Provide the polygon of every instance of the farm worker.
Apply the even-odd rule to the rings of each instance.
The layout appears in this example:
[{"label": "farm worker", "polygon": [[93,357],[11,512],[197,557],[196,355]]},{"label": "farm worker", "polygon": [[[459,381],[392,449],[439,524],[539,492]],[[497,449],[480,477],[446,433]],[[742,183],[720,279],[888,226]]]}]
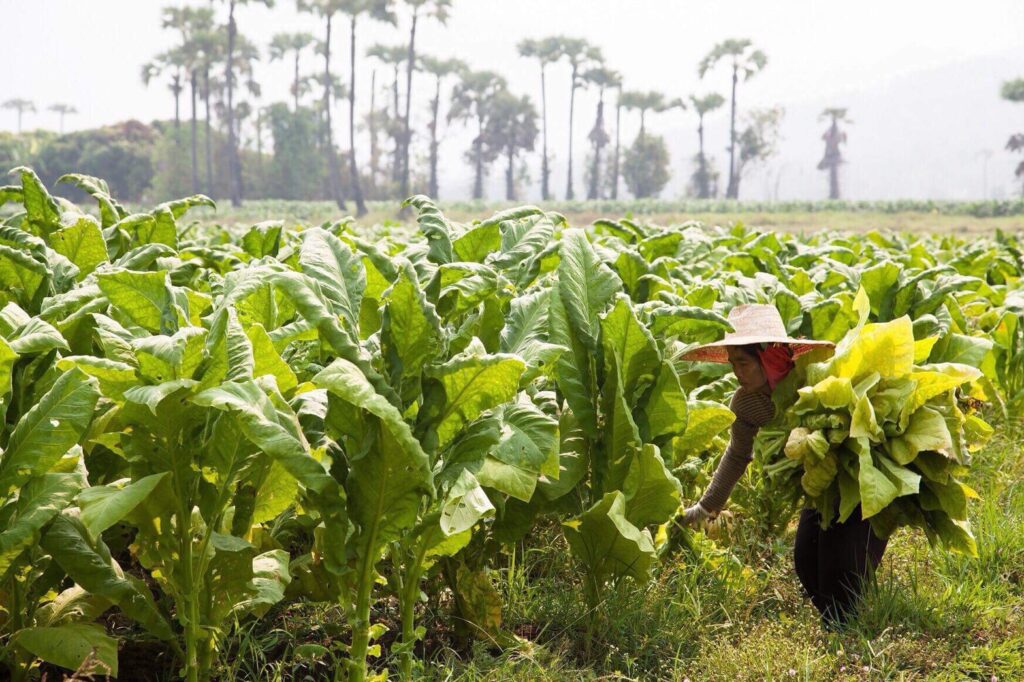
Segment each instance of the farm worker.
[{"label": "farm worker", "polygon": [[[792,368],[795,357],[822,346],[834,347],[830,342],[790,338],[776,308],[771,305],[741,305],[731,309],[728,319],[734,329],[723,340],[697,347],[683,356],[685,360],[730,363],[740,385],[729,404],[736,417],[731,427],[730,441],[709,485],[699,501],[684,511],[684,523],[691,526],[703,525],[715,520],[752,458],[753,441],[759,429],[773,419],[776,410],[770,394]],[[795,538],[794,561],[798,579],[827,624],[841,624],[849,617],[857,603],[866,577],[881,561],[887,543],[875,535],[868,521],[861,519],[859,506],[846,521],[822,530],[820,513],[810,508],[801,512]]]}]

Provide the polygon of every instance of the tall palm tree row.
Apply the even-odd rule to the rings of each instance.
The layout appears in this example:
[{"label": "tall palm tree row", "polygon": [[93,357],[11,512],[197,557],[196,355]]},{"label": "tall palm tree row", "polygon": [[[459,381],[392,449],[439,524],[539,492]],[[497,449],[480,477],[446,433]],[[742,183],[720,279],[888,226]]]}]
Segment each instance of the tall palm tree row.
[{"label": "tall palm tree row", "polygon": [[[290,60],[292,108],[297,112],[311,81],[319,83],[322,93],[316,106],[322,118],[320,138],[328,169],[330,193],[341,209],[348,193],[361,216],[366,210],[362,182],[368,182],[377,197],[377,137],[383,117],[393,142],[390,193],[403,197],[411,192],[414,84],[417,71],[433,78],[433,94],[423,97],[427,105],[425,190],[436,196],[439,190],[439,153],[443,82],[458,75],[446,120],[475,124],[476,133],[469,156],[474,166],[474,196],[481,196],[488,163],[488,120],[517,120],[512,100],[502,94],[490,114],[489,102],[507,87],[502,77],[492,73],[488,83],[480,76],[488,71],[469,70],[459,61],[418,54],[419,33],[426,19],[445,26],[451,15],[453,0],[294,0],[298,10],[317,16],[324,32],[319,42],[308,32],[285,32],[274,35],[266,50],[271,61]],[[165,9],[163,26],[180,33],[180,42],[143,66],[142,77],[148,83],[157,76],[166,76],[174,99],[176,136],[181,127],[180,97],[188,86],[192,103],[193,189],[200,190],[196,145],[197,99],[201,97],[205,111],[206,191],[213,194],[211,97],[227,140],[224,148],[228,174],[228,196],[237,204],[243,195],[240,152],[241,124],[260,112],[260,105],[239,100],[241,83],[253,98],[259,97],[258,79],[253,76],[253,63],[260,55],[238,32],[237,9],[254,3],[272,7],[274,0],[218,0],[226,9],[226,23],[218,27],[213,9],[185,6]],[[621,76],[606,66],[601,50],[583,38],[559,35],[524,39],[517,46],[520,56],[535,60],[540,68],[540,191],[542,199],[552,199],[550,184],[552,155],[548,141],[548,68],[561,62],[569,68],[569,112],[565,199],[576,198],[575,113],[578,89],[596,89],[596,116],[587,136],[591,151],[586,176],[586,197],[619,196],[622,151],[621,124],[623,108],[640,113],[639,141],[645,140],[648,114],[686,107],[681,99],[669,100],[663,93],[624,91]],[[378,118],[376,104],[376,72],[373,74],[370,116],[356,115],[358,28],[364,19],[398,26],[397,5],[407,22],[407,41],[401,45],[374,45],[364,54],[383,63],[392,72],[390,112]],[[738,86],[764,69],[768,58],[747,39],[728,39],[717,44],[697,65],[701,79],[723,63],[731,71],[728,198],[738,196]],[[713,93],[700,97],[692,95],[687,99],[697,115],[699,149],[692,186],[699,197],[711,196],[713,175],[705,148],[705,116],[721,107],[725,99]],[[348,19],[349,74],[343,83],[332,72],[332,39],[336,39],[338,16]],[[333,103],[344,96],[348,101],[348,149],[338,149],[333,134]],[[366,120],[371,144],[371,174],[364,179],[357,160],[356,122]],[[302,75],[301,60],[312,45],[324,61],[316,77]],[[605,95],[616,89],[614,144],[607,123]],[[349,165],[343,188],[342,154]],[[529,147],[516,145],[515,159]],[[521,98],[517,103],[521,114],[526,111]]]}]

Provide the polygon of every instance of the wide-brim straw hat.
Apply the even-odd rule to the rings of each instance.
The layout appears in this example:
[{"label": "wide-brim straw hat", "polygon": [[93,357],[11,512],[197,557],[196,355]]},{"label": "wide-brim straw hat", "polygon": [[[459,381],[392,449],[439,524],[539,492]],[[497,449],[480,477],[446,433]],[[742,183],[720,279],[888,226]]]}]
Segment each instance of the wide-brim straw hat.
[{"label": "wide-brim straw hat", "polygon": [[698,346],[685,353],[681,359],[690,361],[728,363],[728,346],[740,346],[765,343],[778,343],[790,346],[794,358],[821,347],[834,348],[835,344],[831,342],[789,337],[782,318],[775,306],[764,304],[743,304],[735,307],[728,313],[728,321],[735,328],[719,341]]}]

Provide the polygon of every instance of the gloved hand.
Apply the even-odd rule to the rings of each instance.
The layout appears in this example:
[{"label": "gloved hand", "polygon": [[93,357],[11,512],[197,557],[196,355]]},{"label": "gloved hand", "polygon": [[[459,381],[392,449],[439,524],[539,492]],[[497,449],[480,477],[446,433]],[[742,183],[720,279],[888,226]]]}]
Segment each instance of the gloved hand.
[{"label": "gloved hand", "polygon": [[708,522],[713,521],[716,515],[710,511],[706,509],[698,502],[683,510],[682,519],[682,523],[686,526],[693,528],[697,528],[706,525]]}]

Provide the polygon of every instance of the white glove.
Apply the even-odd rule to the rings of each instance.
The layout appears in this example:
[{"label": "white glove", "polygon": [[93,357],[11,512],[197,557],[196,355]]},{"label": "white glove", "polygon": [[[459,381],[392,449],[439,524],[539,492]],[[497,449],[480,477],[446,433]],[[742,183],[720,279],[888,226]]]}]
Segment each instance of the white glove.
[{"label": "white glove", "polygon": [[698,502],[684,510],[682,517],[683,524],[687,526],[695,528],[705,524],[713,519],[718,515],[706,509]]}]

